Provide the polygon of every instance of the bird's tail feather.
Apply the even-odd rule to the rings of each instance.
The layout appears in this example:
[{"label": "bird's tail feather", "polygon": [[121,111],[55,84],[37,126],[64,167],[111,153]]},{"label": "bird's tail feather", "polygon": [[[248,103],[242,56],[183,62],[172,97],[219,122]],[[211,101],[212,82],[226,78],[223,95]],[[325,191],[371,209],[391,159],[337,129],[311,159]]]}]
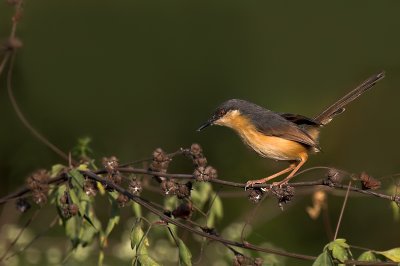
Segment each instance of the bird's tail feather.
[{"label": "bird's tail feather", "polygon": [[328,124],[333,118],[335,116],[345,111],[345,106],[357,98],[365,92],[371,88],[379,81],[385,77],[385,71],[380,72],[380,73],[373,75],[367,79],[354,89],[326,109],[321,113],[314,118],[316,122],[322,125]]}]

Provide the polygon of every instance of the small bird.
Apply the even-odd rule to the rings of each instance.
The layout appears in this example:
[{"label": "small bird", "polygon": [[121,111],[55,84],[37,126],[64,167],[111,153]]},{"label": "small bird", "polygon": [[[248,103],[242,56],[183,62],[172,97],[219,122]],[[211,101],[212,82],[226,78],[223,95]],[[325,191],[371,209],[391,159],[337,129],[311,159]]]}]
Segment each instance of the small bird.
[{"label": "small bird", "polygon": [[327,124],[337,115],[345,112],[345,106],[373,87],[377,82],[384,78],[385,74],[384,71],[371,76],[354,89],[313,118],[295,114],[273,112],[253,103],[239,99],[231,99],[226,101],[219,106],[208,121],[201,126],[198,130],[198,132],[211,125],[217,125],[229,127],[236,131],[243,141],[246,144],[261,156],[264,157],[282,161],[288,161],[290,166],[274,174],[258,180],[249,180],[246,184],[246,188],[251,187],[255,184],[265,183],[270,180],[289,172],[291,173],[280,182],[275,182],[271,185],[276,185],[281,186],[285,184],[291,179],[307,160],[310,153],[320,152],[319,143],[318,145],[320,129]]}]

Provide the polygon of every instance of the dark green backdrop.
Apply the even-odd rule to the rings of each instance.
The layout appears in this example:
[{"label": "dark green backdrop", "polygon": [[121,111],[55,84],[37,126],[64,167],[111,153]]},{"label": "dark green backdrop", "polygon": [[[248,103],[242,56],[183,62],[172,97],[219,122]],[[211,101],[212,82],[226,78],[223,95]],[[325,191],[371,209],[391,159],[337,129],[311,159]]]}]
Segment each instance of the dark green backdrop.
[{"label": "dark green backdrop", "polygon": [[[333,2],[309,1],[101,1],[27,0],[18,33],[25,46],[18,53],[14,80],[16,97],[29,120],[52,141],[66,151],[75,145],[78,136],[92,136],[96,157],[115,155],[123,162],[146,157],[158,146],[170,151],[197,141],[202,144],[210,162],[218,169],[221,178],[238,181],[261,177],[280,169],[286,165],[260,158],[242,145],[238,137],[227,129],[214,127],[200,133],[194,131],[222,100],[233,98],[245,98],[273,110],[298,113],[313,116],[372,73],[386,69],[386,79],[352,105],[323,131],[321,141],[323,153],[311,157],[306,167],[318,165],[333,166],[353,172],[365,171],[377,177],[400,172],[398,107],[400,76],[399,1],[337,1]],[[0,80],[0,175],[2,179],[0,190],[2,196],[18,187],[31,171],[62,161],[39,142],[20,124],[7,98],[4,74]],[[283,249],[317,255],[327,241],[321,220],[311,221],[303,209],[311,203],[310,196],[299,196],[284,213],[280,212],[273,199],[261,209],[254,225],[264,239]],[[376,249],[385,249],[399,245],[399,222],[394,222],[389,202],[368,198],[352,197],[346,210],[340,234],[354,244]],[[243,221],[243,215],[250,204],[243,199],[226,199],[225,219],[218,225],[222,228],[234,220]],[[8,35],[12,8],[1,2],[0,9],[0,36],[4,39]],[[332,220],[335,224],[343,197],[331,196],[329,200]],[[310,180],[320,177],[316,174],[306,174],[297,180]],[[392,184],[392,180],[386,179],[385,186]]]}]

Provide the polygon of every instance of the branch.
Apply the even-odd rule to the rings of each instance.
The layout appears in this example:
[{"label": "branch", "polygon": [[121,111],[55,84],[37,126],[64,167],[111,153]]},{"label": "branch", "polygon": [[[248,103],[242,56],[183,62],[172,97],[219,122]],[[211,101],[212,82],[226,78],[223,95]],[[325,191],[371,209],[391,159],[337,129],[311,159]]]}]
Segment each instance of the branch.
[{"label": "branch", "polygon": [[[126,196],[131,200],[139,204],[154,214],[158,216],[164,221],[175,225],[181,228],[198,235],[216,241],[225,245],[227,245],[246,249],[265,253],[269,253],[281,256],[299,259],[304,260],[309,260],[313,261],[317,258],[314,256],[288,252],[274,249],[270,248],[265,248],[254,245],[247,242],[243,242],[243,243],[230,240],[211,234],[209,234],[199,230],[197,230],[166,215],[162,212],[154,207],[150,202],[144,199],[139,196],[134,195],[127,190],[105,179],[90,171],[81,171],[82,174],[88,178],[96,181],[108,187],[113,189]],[[384,265],[399,265],[394,262],[371,262],[352,260],[348,260],[343,263],[349,265],[373,265],[377,266]],[[335,261],[335,263],[339,263],[339,261]]]},{"label": "branch", "polygon": [[144,199],[138,196],[134,195],[125,189],[103,178],[92,172],[88,171],[82,171],[82,174],[89,178],[109,187],[128,197],[131,200],[139,204],[144,207],[151,212],[160,217],[164,221],[175,225],[188,231],[211,240],[217,241],[224,244],[241,248],[262,252],[274,254],[282,256],[300,259],[307,260],[314,260],[317,258],[314,256],[310,256],[301,254],[293,253],[267,248],[259,247],[246,242],[247,243],[242,243],[225,239],[214,235],[208,234],[202,231],[193,228],[172,218],[169,217],[162,212],[155,208],[151,203]]},{"label": "branch", "polygon": [[22,14],[22,10],[23,0],[17,0],[15,4],[15,12],[12,21],[13,21],[8,41],[5,47],[6,51],[3,59],[0,64],[0,77],[8,62],[9,62],[7,77],[7,90],[10,101],[15,112],[19,119],[22,123],[37,139],[54,152],[67,161],[69,160],[69,156],[52,143],[32,126],[26,118],[19,106],[14,95],[12,87],[12,77],[17,48],[21,48],[22,44],[20,40],[16,38],[16,33],[18,22]]},{"label": "branch", "polygon": [[[400,204],[400,196],[396,195],[393,196],[369,190],[365,190],[352,186],[345,185],[337,183],[327,182],[327,179],[318,179],[320,180],[301,182],[291,183],[282,186],[301,187],[324,186],[336,189],[344,190],[348,190],[355,192],[388,200],[396,202],[398,204]],[[193,174],[173,174],[165,173],[150,171],[150,170],[134,168],[130,167],[124,168],[118,168],[118,171],[125,173],[131,173],[166,177],[178,179],[182,179],[197,180]],[[246,188],[246,183],[240,183],[228,181],[220,179],[210,179],[209,182],[222,185],[240,188]],[[252,188],[262,188],[271,189],[273,185],[269,184],[255,184]],[[107,172],[106,170],[101,170],[96,172],[98,174],[103,174]]]},{"label": "branch", "polygon": [[[376,197],[395,202],[395,203],[400,204],[400,195],[389,195],[369,190],[365,190],[352,186],[329,182],[327,182],[327,179],[320,179],[315,181],[297,182],[287,184],[292,187],[303,187],[324,186],[335,189],[344,190],[348,190],[362,194]],[[160,176],[170,178],[189,180],[197,180],[193,174],[176,174],[157,172],[145,169],[128,167],[121,167],[117,169],[122,173],[130,173],[147,175],[152,176]],[[7,201],[21,197],[30,192],[30,190],[25,186],[10,194],[0,198],[0,205],[6,203]],[[239,188],[245,188],[247,184],[228,181],[220,179],[210,179],[209,182],[217,184]],[[56,184],[65,182],[66,177],[61,175],[49,180],[49,184]],[[271,188],[271,184],[256,184],[252,186],[255,188],[264,188],[269,189]],[[104,168],[100,170],[93,172],[98,175],[108,173]]]}]

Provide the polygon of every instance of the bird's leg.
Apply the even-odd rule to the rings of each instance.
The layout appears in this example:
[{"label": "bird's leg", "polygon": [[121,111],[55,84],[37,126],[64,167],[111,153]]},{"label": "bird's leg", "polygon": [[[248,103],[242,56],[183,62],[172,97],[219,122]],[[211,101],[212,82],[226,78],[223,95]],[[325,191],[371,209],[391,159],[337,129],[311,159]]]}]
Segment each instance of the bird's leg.
[{"label": "bird's leg", "polygon": [[245,190],[246,189],[249,187],[251,187],[255,184],[259,184],[266,183],[266,182],[275,178],[286,173],[291,171],[297,167],[296,164],[293,163],[287,168],[270,176],[261,179],[255,180],[250,180],[246,182]]},{"label": "bird's leg", "polygon": [[306,155],[304,158],[303,156],[297,165],[289,175],[284,179],[282,181],[276,182],[273,183],[272,186],[277,186],[281,187],[282,185],[287,184],[289,180],[293,178],[293,177],[296,173],[307,160],[307,159]]}]

